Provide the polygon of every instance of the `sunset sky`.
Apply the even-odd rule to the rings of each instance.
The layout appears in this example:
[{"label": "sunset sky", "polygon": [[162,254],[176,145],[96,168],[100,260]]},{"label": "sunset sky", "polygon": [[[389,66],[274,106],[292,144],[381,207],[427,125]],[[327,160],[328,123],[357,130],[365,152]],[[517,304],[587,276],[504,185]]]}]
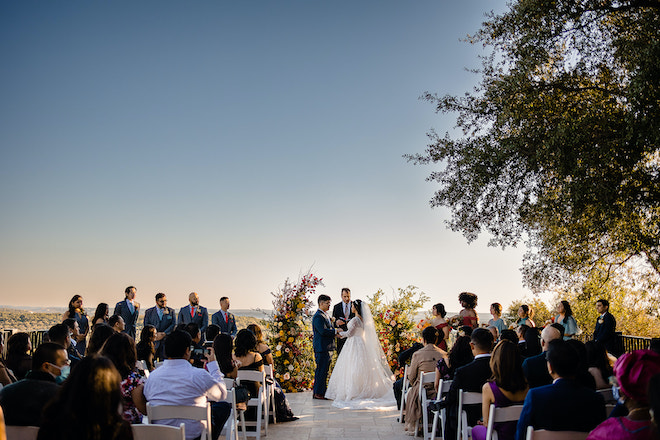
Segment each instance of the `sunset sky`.
[{"label": "sunset sky", "polygon": [[502,11],[505,1],[367,1],[184,2],[160,1],[67,2],[14,1],[0,3],[0,122],[0,304],[65,307],[72,294],[82,294],[88,310],[101,301],[113,304],[122,298],[125,286],[136,285],[140,303],[152,307],[155,292],[167,293],[171,307],[186,305],[189,291],[199,292],[202,304],[217,309],[219,296],[231,296],[233,308],[271,308],[272,293],[289,277],[294,279],[311,268],[327,285],[319,290],[338,301],[341,287],[349,286],[355,299],[413,284],[452,310],[458,310],[457,294],[465,289],[479,294],[478,311],[486,313],[491,301],[505,304],[531,294],[522,285],[520,270],[523,249],[487,248],[487,236],[469,245],[461,235],[445,228],[448,211],[428,206],[436,185],[424,180],[433,168],[410,165],[401,155],[425,150],[428,130],[444,132],[454,127],[452,116],[435,115],[432,105],[418,99],[424,91],[459,94],[471,90],[479,78],[465,69],[479,67],[480,49],[459,40],[478,29],[488,10]]}]

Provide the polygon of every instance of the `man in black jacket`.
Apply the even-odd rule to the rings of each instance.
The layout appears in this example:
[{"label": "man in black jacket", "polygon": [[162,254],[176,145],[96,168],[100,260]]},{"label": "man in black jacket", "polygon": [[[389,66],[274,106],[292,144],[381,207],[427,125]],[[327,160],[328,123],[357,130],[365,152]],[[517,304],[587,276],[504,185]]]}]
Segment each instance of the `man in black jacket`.
[{"label": "man in black jacket", "polygon": [[[456,438],[458,408],[459,390],[470,392],[481,392],[483,386],[492,374],[490,367],[490,354],[493,348],[494,340],[492,333],[485,328],[477,328],[472,332],[470,345],[475,359],[470,363],[456,370],[450,389],[443,403],[447,410],[447,421],[445,427],[445,438],[450,439]],[[472,407],[464,407],[468,417],[468,422],[469,426],[474,426],[481,417],[481,405],[475,405]]]},{"label": "man in black jacket", "polygon": [[55,379],[64,376],[69,363],[66,350],[58,343],[46,342],[37,347],[32,357],[32,369],[24,379],[0,389],[0,405],[3,409],[6,425],[21,426],[40,426],[42,410],[45,406],[56,394],[60,388]]},{"label": "man in black jacket", "polygon": [[593,336],[593,340],[604,345],[607,351],[615,355],[618,355],[616,344],[615,329],[616,331],[616,321],[613,315],[609,311],[609,302],[604,299],[599,299],[596,303],[597,310],[600,315],[596,324]]},{"label": "man in black jacket", "polygon": [[[333,307],[332,317],[334,318],[334,327],[341,329],[343,331],[347,331],[347,322],[356,315],[352,311],[351,293],[349,288],[342,288],[341,295],[342,301],[337,304]],[[346,338],[341,338],[336,341],[337,347],[337,354],[339,355],[346,341]]]}]

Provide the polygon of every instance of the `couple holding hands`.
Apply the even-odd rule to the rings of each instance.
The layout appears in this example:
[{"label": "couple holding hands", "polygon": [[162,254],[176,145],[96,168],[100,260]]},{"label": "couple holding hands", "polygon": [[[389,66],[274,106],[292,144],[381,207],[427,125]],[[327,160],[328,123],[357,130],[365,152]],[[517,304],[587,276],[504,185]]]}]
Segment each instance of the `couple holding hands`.
[{"label": "couple holding hands", "polygon": [[[332,319],[328,314],[332,302],[328,295],[320,295],[318,299],[319,307],[313,318],[313,343],[316,365],[314,385],[314,399],[333,400],[333,406],[340,408],[359,409],[390,409],[396,406],[392,385],[393,376],[377,336],[374,321],[368,304],[360,300],[350,301],[350,289],[344,288],[342,292],[342,301],[335,306]],[[339,354],[328,384],[326,385],[331,359],[331,353],[337,344]]]}]

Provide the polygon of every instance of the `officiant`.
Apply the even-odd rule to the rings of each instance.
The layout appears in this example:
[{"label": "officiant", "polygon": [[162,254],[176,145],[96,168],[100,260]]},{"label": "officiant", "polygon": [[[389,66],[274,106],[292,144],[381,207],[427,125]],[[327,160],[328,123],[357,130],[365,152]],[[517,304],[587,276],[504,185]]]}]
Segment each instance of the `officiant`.
[{"label": "officiant", "polygon": [[[351,292],[349,288],[346,287],[341,289],[341,295],[342,301],[334,306],[332,315],[335,327],[347,331],[347,322],[355,316],[352,310]],[[337,340],[337,354],[339,355],[346,341],[345,337]]]}]

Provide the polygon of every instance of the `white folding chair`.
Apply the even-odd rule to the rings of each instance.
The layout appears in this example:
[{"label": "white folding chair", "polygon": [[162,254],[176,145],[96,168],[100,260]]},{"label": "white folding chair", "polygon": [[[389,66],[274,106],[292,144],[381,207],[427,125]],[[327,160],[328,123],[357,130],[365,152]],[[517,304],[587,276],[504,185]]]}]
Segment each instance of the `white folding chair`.
[{"label": "white folding chair", "polygon": [[276,416],[275,397],[275,389],[274,366],[271,364],[264,364],[264,371],[268,380],[267,381],[267,388],[268,386],[267,395],[270,402],[270,406],[272,409],[272,413],[273,423],[276,424],[277,422]]},{"label": "white folding chair", "polygon": [[247,431],[245,435],[254,435],[257,440],[261,439],[262,428],[264,431],[264,436],[268,436],[268,401],[266,384],[265,379],[265,374],[263,371],[239,370],[237,380],[239,384],[244,381],[251,381],[260,384],[257,396],[249,399],[247,403],[248,408],[251,407],[256,407],[257,413],[257,418],[256,422],[246,421],[246,426],[256,426],[255,432]]},{"label": "white folding chair", "polygon": [[404,369],[403,383],[401,395],[401,400],[399,418],[399,423],[404,423],[404,410],[407,393],[410,385],[408,378],[408,365],[406,365]]},{"label": "white folding chair", "polygon": [[207,405],[202,407],[194,406],[168,405],[161,405],[155,406],[147,401],[147,413],[149,424],[158,424],[153,421],[164,419],[184,419],[200,421],[205,425],[202,433],[200,439],[212,440],[211,431],[211,411],[210,402],[207,402]]},{"label": "white folding chair", "polygon": [[457,440],[468,440],[470,437],[471,428],[468,424],[467,419],[467,412],[462,408],[467,405],[471,405],[482,404],[482,393],[478,392],[468,392],[461,389],[459,391],[458,411],[457,432]]},{"label": "white folding chair", "polygon": [[534,430],[532,426],[527,427],[526,440],[585,440],[589,434],[588,432],[568,431],[558,431],[538,430]]},{"label": "white folding chair", "polygon": [[134,440],[185,440],[185,424],[181,423],[178,428],[173,426],[149,424],[135,424],[131,425]]},{"label": "white folding chair", "polygon": [[[419,380],[419,395],[420,407],[422,411],[423,437],[425,440],[428,436],[428,422],[427,400],[428,401],[425,385],[431,383],[435,383],[435,371],[432,372],[421,372]],[[417,436],[418,430],[419,420],[417,420],[415,426],[415,436]]]},{"label": "white folding chair", "polygon": [[5,428],[5,432],[8,440],[36,440],[38,435],[39,430],[39,426],[19,426],[7,425]]},{"label": "white folding chair", "polygon": [[[444,440],[444,429],[447,417],[446,408],[439,411],[433,410],[432,412],[434,416],[433,419],[432,430],[430,434],[430,440],[435,440],[437,430],[438,426],[438,421],[440,421],[441,437]],[[443,396],[447,394],[451,386],[452,380],[446,380],[440,379],[438,386],[438,390],[437,401],[442,400]]]},{"label": "white folding chair", "polygon": [[486,437],[486,440],[498,440],[498,433],[494,429],[494,423],[497,423],[513,421],[517,421],[520,417],[522,411],[523,405],[514,405],[506,407],[497,407],[491,403],[489,412]]},{"label": "white folding chair", "polygon": [[150,373],[145,360],[137,360],[136,363],[136,368],[139,370],[141,370],[145,378],[148,378]]}]

